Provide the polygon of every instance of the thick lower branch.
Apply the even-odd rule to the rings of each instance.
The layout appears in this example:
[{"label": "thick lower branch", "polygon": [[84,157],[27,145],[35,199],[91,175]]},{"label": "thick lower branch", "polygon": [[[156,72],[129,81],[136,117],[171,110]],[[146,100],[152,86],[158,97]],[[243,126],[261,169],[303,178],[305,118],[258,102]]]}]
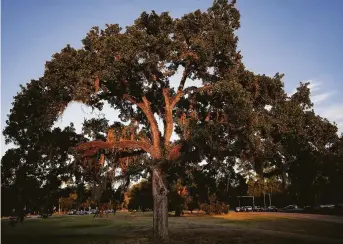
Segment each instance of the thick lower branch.
[{"label": "thick lower branch", "polygon": [[145,106],[143,111],[145,114],[149,122],[151,129],[152,136],[154,149],[155,153],[157,156],[157,158],[161,158],[160,145],[160,135],[157,123],[155,118],[151,110],[150,103],[145,96],[142,99],[144,103]]},{"label": "thick lower branch", "polygon": [[118,155],[119,158],[130,157],[138,156],[143,154],[146,152],[143,150],[136,150],[136,151],[120,152]]}]

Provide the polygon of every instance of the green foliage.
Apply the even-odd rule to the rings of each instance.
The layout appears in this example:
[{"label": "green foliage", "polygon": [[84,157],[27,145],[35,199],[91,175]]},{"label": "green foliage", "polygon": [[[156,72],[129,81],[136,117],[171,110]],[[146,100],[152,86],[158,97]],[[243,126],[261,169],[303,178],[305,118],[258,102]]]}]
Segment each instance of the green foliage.
[{"label": "green foliage", "polygon": [[152,189],[151,184],[151,180],[144,180],[132,186],[129,191],[128,196],[129,194],[129,199],[128,208],[130,211],[135,210],[148,211],[149,209],[153,209]]}]

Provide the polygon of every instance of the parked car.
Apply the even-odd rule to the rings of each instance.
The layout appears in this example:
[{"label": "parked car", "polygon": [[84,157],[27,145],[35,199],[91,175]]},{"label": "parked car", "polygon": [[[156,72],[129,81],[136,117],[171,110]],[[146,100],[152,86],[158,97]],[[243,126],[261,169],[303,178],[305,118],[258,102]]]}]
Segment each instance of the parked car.
[{"label": "parked car", "polygon": [[253,210],[254,209],[250,206],[245,206],[244,208],[245,212],[252,212]]},{"label": "parked car", "polygon": [[253,209],[254,212],[262,212],[263,210],[263,208],[259,206],[255,206]]},{"label": "parked car", "polygon": [[236,207],[235,211],[238,212],[242,212],[242,208],[240,207]]},{"label": "parked car", "polygon": [[50,216],[52,215],[47,213],[46,213],[42,213],[38,215],[38,218],[42,218],[45,219],[49,217]]},{"label": "parked car", "polygon": [[314,207],[310,205],[306,205],[305,207],[304,205],[304,210],[308,211],[309,210],[313,210],[314,208]]},{"label": "parked car", "polygon": [[335,207],[335,205],[333,204],[323,204],[319,205],[319,208],[322,209],[334,209]]},{"label": "parked car", "polygon": [[85,214],[83,210],[79,210],[81,211],[76,211],[76,215],[84,215]]},{"label": "parked car", "polygon": [[267,212],[277,212],[278,211],[276,207],[274,206],[270,206],[267,208]]},{"label": "parked car", "polygon": [[96,213],[96,209],[92,209],[88,212],[91,214],[95,214]]},{"label": "parked car", "polygon": [[298,209],[298,206],[294,204],[293,205],[289,205],[284,208],[286,210],[291,210]]},{"label": "parked car", "polygon": [[71,210],[67,212],[69,213],[66,214],[71,215],[75,215],[76,214],[76,210],[74,209]]}]

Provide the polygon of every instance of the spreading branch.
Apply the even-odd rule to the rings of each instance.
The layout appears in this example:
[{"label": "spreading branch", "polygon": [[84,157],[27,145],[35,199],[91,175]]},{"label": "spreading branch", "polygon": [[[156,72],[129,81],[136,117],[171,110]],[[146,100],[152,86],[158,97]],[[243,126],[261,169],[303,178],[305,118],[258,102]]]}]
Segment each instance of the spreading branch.
[{"label": "spreading branch", "polygon": [[134,157],[139,156],[145,153],[145,151],[143,150],[137,150],[133,151],[130,151],[120,152],[118,155],[119,158]]},{"label": "spreading branch", "polygon": [[165,102],[165,128],[164,132],[165,146],[168,146],[169,144],[170,138],[172,134],[173,128],[173,124],[172,109],[173,109],[171,106],[170,99],[167,88],[163,89],[163,94]]},{"label": "spreading branch", "polygon": [[145,115],[149,123],[152,136],[153,145],[154,147],[153,152],[149,152],[154,155],[158,158],[161,158],[160,145],[160,136],[157,123],[155,118],[151,110],[150,102],[149,102],[145,96],[142,99],[143,102],[139,102],[135,99],[127,94],[125,94],[123,98],[137,105],[142,111]]},{"label": "spreading branch", "polygon": [[99,151],[101,149],[110,149],[133,150],[135,149],[142,150],[153,155],[154,151],[149,143],[148,143],[140,141],[122,140],[124,141],[120,141],[113,143],[102,141],[94,141],[83,143],[74,148],[74,149],[80,153],[84,156],[89,156],[93,155]]}]

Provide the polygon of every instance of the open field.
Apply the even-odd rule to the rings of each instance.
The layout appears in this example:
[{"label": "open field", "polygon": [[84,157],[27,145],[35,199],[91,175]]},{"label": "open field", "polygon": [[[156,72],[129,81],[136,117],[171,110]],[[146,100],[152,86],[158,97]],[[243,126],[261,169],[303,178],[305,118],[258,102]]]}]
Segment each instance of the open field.
[{"label": "open field", "polygon": [[[214,243],[326,243],[343,243],[343,218],[331,216],[281,213],[237,213],[231,212],[227,215],[215,216],[198,215],[194,214],[183,217],[169,217],[169,226],[171,243],[197,243],[201,244]],[[55,216],[48,219],[28,219],[12,228],[7,220],[1,220],[2,243],[6,244],[27,243],[61,243],[65,244],[74,243],[86,244],[143,243],[152,243],[152,213],[138,213],[134,214],[119,212],[115,216],[111,215],[107,218],[95,219],[91,216]]]}]

